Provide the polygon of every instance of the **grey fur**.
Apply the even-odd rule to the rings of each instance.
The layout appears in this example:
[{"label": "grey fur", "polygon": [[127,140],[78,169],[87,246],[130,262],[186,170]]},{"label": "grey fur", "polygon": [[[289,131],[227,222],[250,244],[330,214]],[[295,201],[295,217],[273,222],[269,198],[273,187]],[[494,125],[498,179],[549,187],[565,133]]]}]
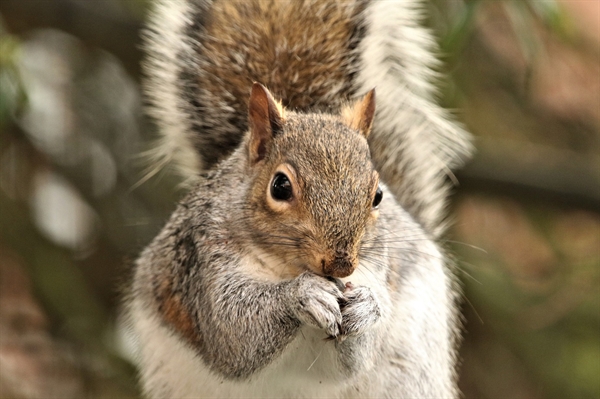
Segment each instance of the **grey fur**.
[{"label": "grey fur", "polygon": [[[454,354],[455,323],[453,296],[439,250],[412,218],[398,206],[386,186],[376,222],[360,223],[371,218],[361,210],[369,198],[368,189],[352,194],[344,190],[370,183],[366,140],[329,116],[287,114],[283,132],[273,139],[265,164],[249,168],[245,144],[218,167],[206,174],[179,206],[169,222],[137,261],[129,313],[141,345],[140,363],[144,390],[149,397],[207,396],[305,397],[293,391],[306,386],[304,371],[279,369],[294,350],[328,354],[314,358],[316,376],[312,376],[310,396],[415,398],[420,397],[455,397]],[[277,218],[262,217],[250,200],[264,172],[284,159],[296,165],[311,202],[308,206],[321,225],[310,233],[282,226],[288,237],[278,243],[272,237],[279,237]],[[335,249],[339,242],[358,239],[360,264],[344,285],[309,272],[296,277],[282,278],[267,267],[266,279],[259,271],[265,262],[283,268],[288,261],[282,258],[288,251],[297,254],[291,259],[303,265],[307,249],[287,242],[311,241],[323,236],[320,231],[333,232],[343,219],[353,227],[339,231],[328,245]],[[171,362],[189,356],[193,366],[173,376]],[[168,345],[174,338],[184,350],[174,347],[163,355],[156,355],[156,346]],[[282,389],[272,374],[282,373],[293,380]],[[325,183],[335,177],[349,182],[347,188]],[[205,378],[208,382],[201,388],[193,384]],[[265,226],[273,232],[270,240],[264,232]],[[323,217],[322,209],[328,209],[330,215]],[[321,391],[319,381],[328,383]],[[164,330],[169,338],[159,339]],[[312,365],[304,365],[310,375]],[[302,160],[311,162],[303,168]]]},{"label": "grey fur", "polygon": [[[382,3],[365,1],[343,2],[341,12],[353,17],[352,44],[343,49],[343,81],[335,82],[306,109],[325,110],[328,103],[334,112],[370,85],[386,85],[377,91],[377,114],[369,142],[334,114],[285,112],[284,123],[265,145],[267,156],[254,166],[248,156],[252,135],[246,132],[248,123],[228,101],[233,101],[225,80],[222,93],[198,85],[210,60],[203,58],[204,28],[213,2],[206,0],[159,1],[147,34],[149,79],[146,86],[152,103],[151,111],[164,133],[156,160],[157,167],[174,159],[192,187],[161,232],[138,258],[128,308],[129,317],[140,346],[139,361],[142,386],[149,398],[178,397],[231,397],[454,398],[458,395],[455,378],[457,328],[456,291],[443,254],[433,239],[442,232],[443,209],[447,194],[445,176],[469,150],[467,135],[445,118],[445,113],[431,102],[432,41],[428,33],[416,24],[415,1],[390,2],[390,16],[382,17]],[[295,169],[301,193],[296,217],[272,211],[265,199],[274,172],[283,163]],[[314,274],[314,253],[334,256],[333,268],[357,267],[350,276],[339,279]],[[374,165],[382,176],[384,198],[377,212],[371,209]],[[332,10],[324,0],[305,0],[306,11],[325,15]],[[384,61],[376,68],[364,56],[370,53]],[[238,122],[227,125],[221,121],[232,113]],[[202,165],[213,167],[201,175]]]}]

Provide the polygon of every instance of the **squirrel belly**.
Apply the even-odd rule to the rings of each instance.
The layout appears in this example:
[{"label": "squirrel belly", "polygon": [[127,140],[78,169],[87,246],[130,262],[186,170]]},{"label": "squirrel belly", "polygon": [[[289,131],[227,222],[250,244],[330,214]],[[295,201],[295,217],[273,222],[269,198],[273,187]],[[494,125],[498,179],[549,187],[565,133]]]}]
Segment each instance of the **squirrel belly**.
[{"label": "squirrel belly", "polygon": [[448,175],[470,152],[469,136],[433,101],[434,41],[421,25],[418,0],[379,1],[363,0],[157,0],[144,38],[147,52],[145,90],[162,136],[152,160],[157,169],[174,163],[190,188],[167,223],[137,260],[126,307],[131,327],[139,343],[139,366],[143,392],[150,398],[181,397],[211,397],[456,398],[457,292],[447,260],[435,241],[443,231]]}]

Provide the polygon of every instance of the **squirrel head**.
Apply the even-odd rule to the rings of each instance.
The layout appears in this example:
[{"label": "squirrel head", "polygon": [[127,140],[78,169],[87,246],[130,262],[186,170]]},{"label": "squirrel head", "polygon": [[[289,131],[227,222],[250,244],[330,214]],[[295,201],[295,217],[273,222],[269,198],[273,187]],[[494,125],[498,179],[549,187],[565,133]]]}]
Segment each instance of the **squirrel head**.
[{"label": "squirrel head", "polygon": [[254,83],[249,102],[249,132],[245,142],[248,167],[252,181],[247,200],[252,211],[248,219],[253,240],[266,253],[299,271],[306,270],[325,276],[346,277],[353,273],[358,264],[358,256],[362,240],[377,218],[379,202],[382,198],[378,173],[374,170],[367,141],[375,111],[375,93],[372,89],[364,98],[346,107],[340,115],[320,114],[300,114],[285,110],[262,85]]}]

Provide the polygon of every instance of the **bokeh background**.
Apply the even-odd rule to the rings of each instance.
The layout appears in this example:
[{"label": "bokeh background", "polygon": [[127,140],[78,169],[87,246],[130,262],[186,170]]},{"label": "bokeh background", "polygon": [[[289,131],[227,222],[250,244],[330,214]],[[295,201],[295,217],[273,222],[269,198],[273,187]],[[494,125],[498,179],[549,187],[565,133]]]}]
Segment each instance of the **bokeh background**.
[{"label": "bokeh background", "polygon": [[[600,2],[596,0],[520,0],[492,1],[428,0],[426,22],[435,32],[442,50],[440,100],[476,136],[477,155],[457,176],[461,184],[456,187],[451,210],[453,225],[444,243],[458,259],[456,271],[464,290],[463,309],[465,329],[460,384],[466,398],[600,398]],[[182,193],[172,172],[167,169],[147,180],[143,154],[156,138],[156,129],[143,115],[140,88],[140,29],[148,4],[147,0],[0,0],[0,398],[137,398],[135,372],[128,359],[128,343],[118,325],[119,291],[137,254],[158,231]]]}]

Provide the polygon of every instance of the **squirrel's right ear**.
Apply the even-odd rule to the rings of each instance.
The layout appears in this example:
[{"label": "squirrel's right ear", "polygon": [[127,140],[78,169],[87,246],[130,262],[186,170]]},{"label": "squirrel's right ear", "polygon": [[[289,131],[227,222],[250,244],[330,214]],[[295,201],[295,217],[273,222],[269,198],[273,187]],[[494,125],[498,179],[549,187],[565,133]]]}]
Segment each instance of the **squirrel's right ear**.
[{"label": "squirrel's right ear", "polygon": [[259,83],[255,82],[252,87],[249,103],[249,117],[250,139],[248,144],[249,158],[252,165],[265,158],[269,142],[281,130],[284,120],[284,113],[281,104],[274,100],[273,96],[264,86]]}]

